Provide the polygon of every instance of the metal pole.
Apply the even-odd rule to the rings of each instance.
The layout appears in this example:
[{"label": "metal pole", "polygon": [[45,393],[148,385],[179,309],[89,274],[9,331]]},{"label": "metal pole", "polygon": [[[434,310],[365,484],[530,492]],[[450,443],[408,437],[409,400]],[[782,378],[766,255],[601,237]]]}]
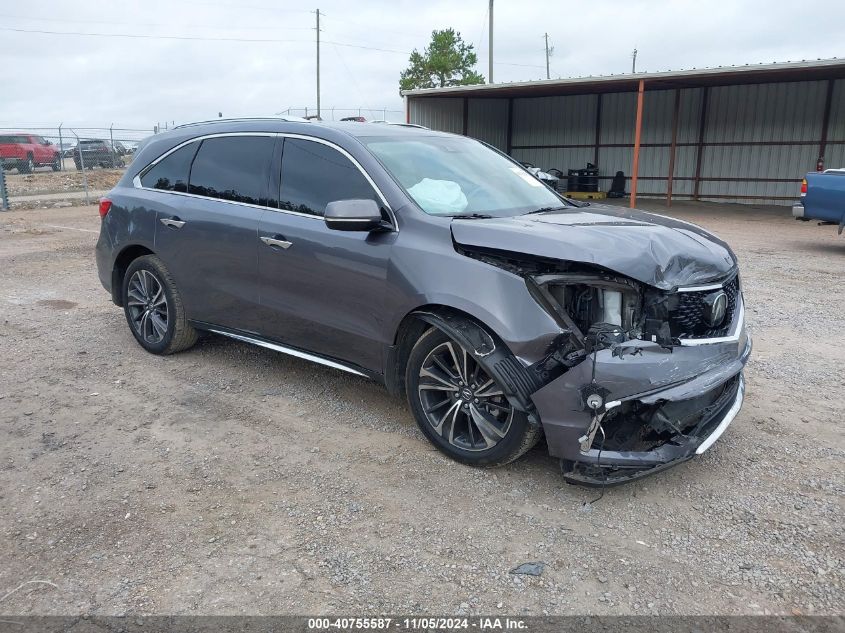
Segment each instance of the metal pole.
[{"label": "metal pole", "polygon": [[316,11],[316,91],[317,89],[316,97],[317,117],[320,118],[321,111],[320,94],[320,11],[318,8]]},{"label": "metal pole", "polygon": [[494,83],[493,74],[494,26],[494,0],[489,0],[489,31],[488,42],[489,46],[488,55],[488,83]]},{"label": "metal pole", "polygon": [[85,169],[85,165],[80,141],[78,136],[75,131],[71,130],[76,138],[77,144],[77,152],[79,156],[80,163],[82,171],[86,205],[90,204],[87,176]]},{"label": "metal pole", "polygon": [[679,114],[681,99],[681,93],[680,89],[675,89],[675,99],[672,123],[672,135],[669,158],[667,186],[667,207],[671,207],[672,199],[673,186],[676,151],[678,128]]},{"label": "metal pole", "polygon": [[115,152],[113,136],[113,124],[112,122],[109,129],[110,131],[110,145],[111,153],[110,151],[111,161],[111,166],[113,170],[115,167]]},{"label": "metal pole", "polygon": [[550,53],[549,50],[548,37],[548,33],[544,33],[545,45],[545,51],[546,73],[546,78],[550,80],[549,63],[549,57]]},{"label": "metal pole", "polygon": [[0,165],[0,210],[7,211],[10,209],[8,197],[8,193],[6,185],[5,173],[5,169]]},{"label": "metal pole", "polygon": [[58,128],[59,136],[59,146],[60,158],[59,162],[60,166],[60,170],[63,171],[64,167],[63,163],[64,153],[62,133],[62,127],[63,123],[61,123]]},{"label": "metal pole", "polygon": [[634,208],[636,204],[638,177],[639,160],[641,136],[644,92],[644,80],[640,80],[638,85],[637,106],[635,129],[635,137],[632,170],[632,176],[630,202],[630,208]]}]

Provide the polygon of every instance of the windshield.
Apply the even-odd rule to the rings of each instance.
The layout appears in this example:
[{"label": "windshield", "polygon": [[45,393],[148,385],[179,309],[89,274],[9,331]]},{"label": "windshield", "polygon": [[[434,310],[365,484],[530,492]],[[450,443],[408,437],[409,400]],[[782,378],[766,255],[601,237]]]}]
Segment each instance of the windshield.
[{"label": "windshield", "polygon": [[433,215],[485,215],[500,217],[519,215],[540,209],[566,206],[565,201],[517,164],[479,142],[465,137],[420,136],[413,138],[394,138],[374,137],[362,140],[424,212]]}]

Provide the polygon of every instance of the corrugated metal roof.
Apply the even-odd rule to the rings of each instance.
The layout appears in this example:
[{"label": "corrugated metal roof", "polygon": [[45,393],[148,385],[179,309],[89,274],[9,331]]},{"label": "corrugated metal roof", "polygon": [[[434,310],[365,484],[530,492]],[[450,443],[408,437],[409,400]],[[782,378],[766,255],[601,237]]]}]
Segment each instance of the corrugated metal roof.
[{"label": "corrugated metal roof", "polygon": [[593,76],[520,82],[487,84],[411,90],[402,92],[405,97],[460,97],[464,96],[481,97],[543,96],[566,94],[584,94],[598,92],[617,92],[634,90],[639,80],[645,80],[648,87],[696,87],[708,85],[732,85],[736,84],[819,79],[845,77],[845,58],[735,66],[722,66],[714,68],[691,69],[602,76]]}]

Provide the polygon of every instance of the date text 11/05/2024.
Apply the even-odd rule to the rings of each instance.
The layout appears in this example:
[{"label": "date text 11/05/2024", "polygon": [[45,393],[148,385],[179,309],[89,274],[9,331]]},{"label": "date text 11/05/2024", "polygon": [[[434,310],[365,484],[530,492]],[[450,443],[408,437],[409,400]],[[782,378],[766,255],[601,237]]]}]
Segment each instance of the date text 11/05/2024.
[{"label": "date text 11/05/2024", "polygon": [[388,630],[392,629],[437,631],[444,630],[466,630],[470,629],[485,630],[527,630],[527,623],[523,620],[514,618],[490,617],[468,618],[458,617],[440,618],[434,617],[402,618],[373,617],[375,618],[308,618],[308,630]]}]

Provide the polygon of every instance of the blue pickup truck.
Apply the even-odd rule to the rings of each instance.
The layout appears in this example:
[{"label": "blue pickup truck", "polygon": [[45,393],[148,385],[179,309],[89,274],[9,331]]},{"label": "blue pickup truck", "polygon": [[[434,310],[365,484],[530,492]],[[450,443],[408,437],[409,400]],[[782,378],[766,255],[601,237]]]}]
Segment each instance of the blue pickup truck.
[{"label": "blue pickup truck", "polygon": [[845,223],[845,169],[829,169],[822,172],[809,172],[802,181],[800,201],[792,207],[792,214],[796,219],[808,221],[817,219],[821,224],[838,225],[838,234],[842,234]]}]

